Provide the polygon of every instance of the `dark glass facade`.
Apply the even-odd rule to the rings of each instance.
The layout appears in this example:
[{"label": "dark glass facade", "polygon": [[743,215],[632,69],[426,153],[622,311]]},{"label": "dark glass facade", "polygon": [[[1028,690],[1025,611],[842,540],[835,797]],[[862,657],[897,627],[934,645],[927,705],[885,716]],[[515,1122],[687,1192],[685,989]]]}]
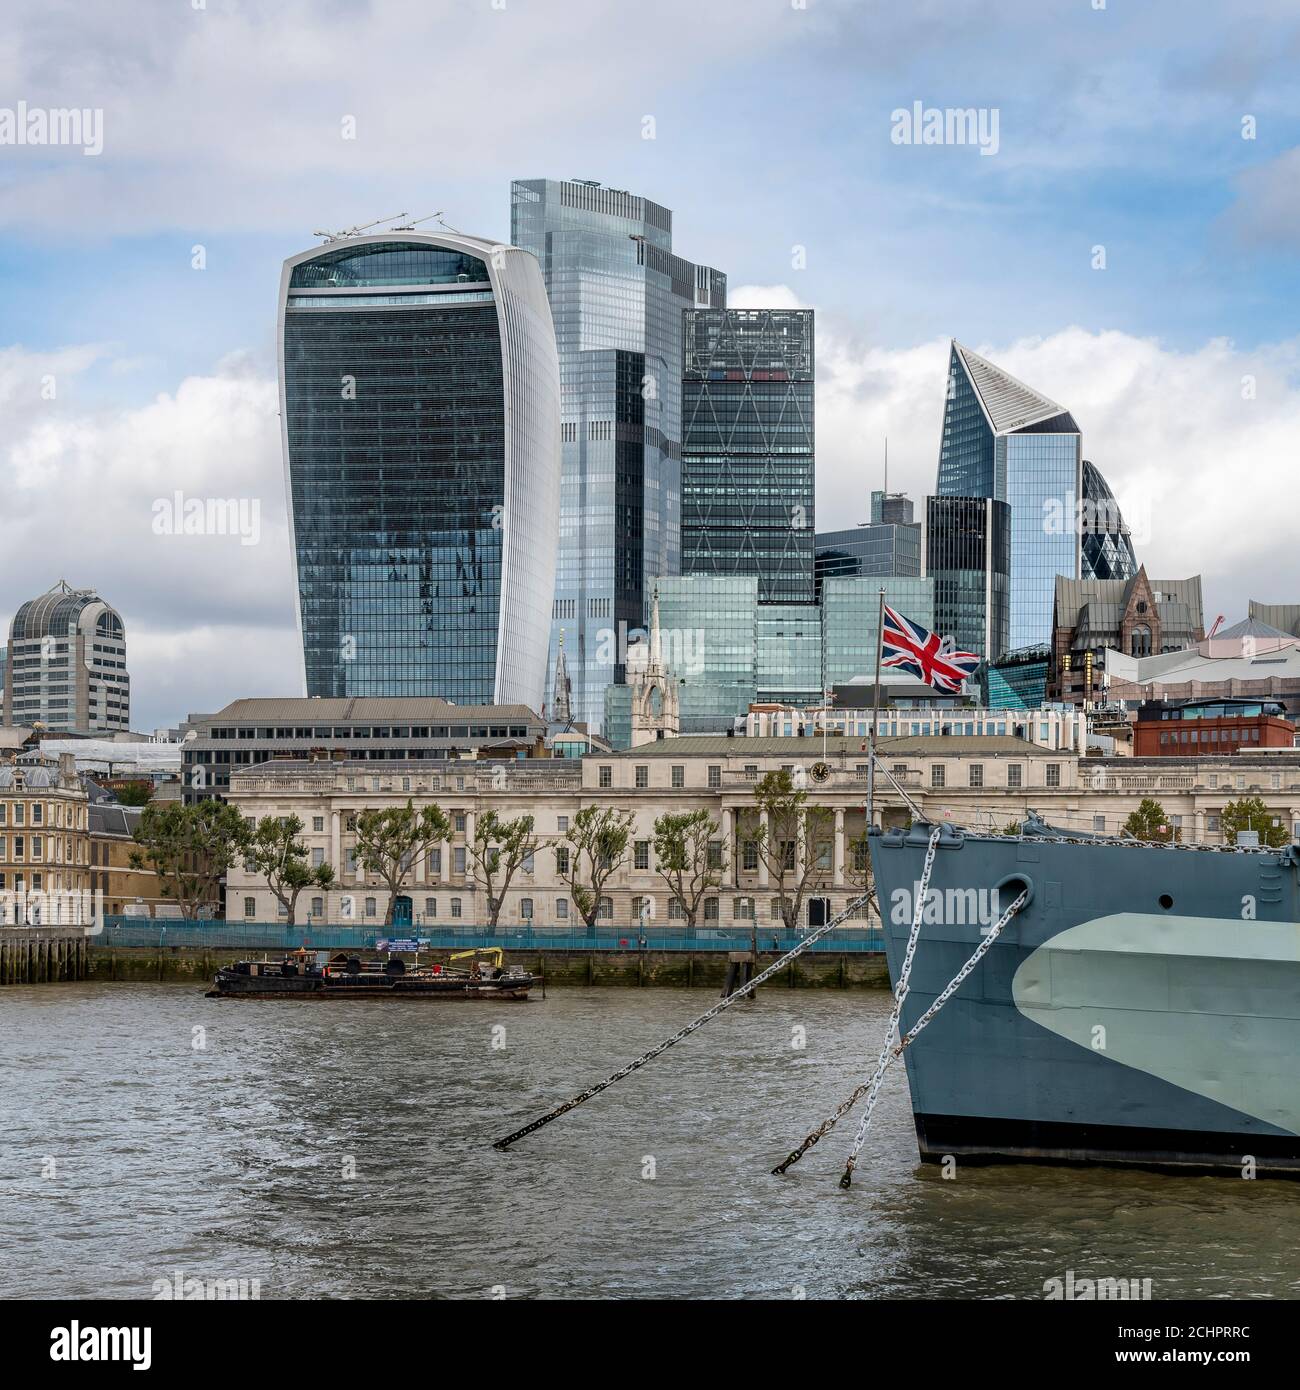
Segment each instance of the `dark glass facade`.
[{"label": "dark glass facade", "polygon": [[1060,406],[956,342],[952,343],[936,492],[942,497],[993,498],[1010,506],[1010,585],[1008,646],[1017,648],[1051,639],[1055,577],[1079,578],[1081,558],[1079,517],[1082,492],[1081,434],[1072,416]]},{"label": "dark glass facade", "polygon": [[683,316],[682,574],[757,577],[760,603],[806,604],[813,602],[815,537],[814,324],[812,310],[688,310]]},{"label": "dark glass facade", "polygon": [[936,492],[941,495],[962,496],[994,496],[993,434],[976,391],[955,346],[951,349]]},{"label": "dark glass facade", "polygon": [[545,297],[535,260],[512,248],[483,247],[479,257],[456,245],[372,239],[294,258],[287,264],[282,300],[281,370],[283,427],[296,559],[307,694],[318,696],[426,696],[464,704],[519,702],[538,710],[543,699],[549,595],[530,596],[552,582],[558,522],[558,372]]},{"label": "dark glass facade", "polygon": [[998,661],[984,668],[985,704],[992,709],[1040,709],[1045,704],[1049,657],[1049,646],[1042,644],[1033,645],[1005,653]]},{"label": "dark glass facade", "polygon": [[1128,526],[1120,513],[1117,501],[1102,474],[1089,460],[1083,460],[1083,489],[1081,578],[1129,580],[1137,574],[1138,566]]},{"label": "dark glass facade", "polygon": [[824,581],[829,578],[884,577],[905,577],[921,575],[921,524],[908,522],[871,524],[843,530],[818,533],[816,537],[815,572],[816,591],[820,601]]},{"label": "dark glass facade", "polygon": [[935,629],[943,636],[951,635],[959,649],[976,652],[989,661],[1001,656],[1008,642],[1011,539],[1010,509],[1006,503],[981,497],[929,497],[926,506],[926,575],[934,581]]}]

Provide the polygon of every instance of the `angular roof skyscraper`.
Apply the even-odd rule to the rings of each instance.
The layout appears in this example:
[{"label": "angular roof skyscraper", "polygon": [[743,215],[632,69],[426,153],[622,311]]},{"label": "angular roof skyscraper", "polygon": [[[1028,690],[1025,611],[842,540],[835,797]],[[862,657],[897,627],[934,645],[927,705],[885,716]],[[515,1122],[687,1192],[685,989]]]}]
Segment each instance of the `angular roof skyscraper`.
[{"label": "angular roof skyscraper", "polygon": [[953,339],[951,348],[936,492],[941,497],[992,497],[1010,506],[1010,612],[1008,650],[1050,640],[1055,577],[1079,578],[1082,553],[1079,519],[1084,489],[1080,429],[1068,410]]}]

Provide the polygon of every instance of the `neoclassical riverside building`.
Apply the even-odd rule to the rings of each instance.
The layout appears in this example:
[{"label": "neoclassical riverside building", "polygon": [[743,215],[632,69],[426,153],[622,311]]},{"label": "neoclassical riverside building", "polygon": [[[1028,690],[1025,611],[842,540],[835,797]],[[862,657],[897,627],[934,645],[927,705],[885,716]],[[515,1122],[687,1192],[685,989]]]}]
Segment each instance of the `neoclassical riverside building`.
[{"label": "neoclassical riverside building", "polygon": [[[754,919],[766,930],[780,922],[768,869],[752,844],[756,781],[769,771],[788,767],[826,814],[818,832],[791,845],[799,865],[811,854],[815,868],[802,917],[814,924],[843,909],[860,891],[868,759],[861,739],[685,736],[582,760],[456,761],[410,764],[271,762],[232,774],[228,799],[248,818],[298,814],[313,861],[335,865],[338,887],[300,901],[299,920],[383,924],[387,902],[378,878],[358,873],[353,862],[355,817],[369,808],[436,802],[453,820],[453,838],[413,868],[394,919],[400,924],[468,926],[483,919],[484,888],[474,882],[468,850],[477,816],[490,809],[505,817],[533,814],[540,848],[511,884],[500,922],[563,930],[582,927],[550,849],[584,806],[608,806],[633,813],[634,827],[627,861],[608,882],[601,920],[632,927],[640,920],[643,900],[650,898],[656,927],[682,922],[653,863],[653,825],[659,814],[707,808],[718,827],[713,856],[724,864],[720,886],[706,900],[700,927],[729,929]],[[1060,829],[1116,834],[1145,796],[1158,800],[1187,843],[1223,844],[1220,817],[1228,800],[1256,795],[1300,838],[1300,751],[1189,760],[1082,759],[1007,736],[882,739],[879,758],[921,813],[931,819],[998,831],[1032,810]],[[233,920],[276,921],[277,905],[264,882],[239,867],[227,877],[227,915]],[[877,774],[877,817],[888,823],[910,812],[899,790]]]}]

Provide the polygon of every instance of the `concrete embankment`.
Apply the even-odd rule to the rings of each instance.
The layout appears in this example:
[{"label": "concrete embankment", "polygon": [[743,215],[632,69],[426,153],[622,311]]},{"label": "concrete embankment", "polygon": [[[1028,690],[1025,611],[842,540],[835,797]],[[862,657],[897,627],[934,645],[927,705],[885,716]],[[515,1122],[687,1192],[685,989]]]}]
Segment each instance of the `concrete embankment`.
[{"label": "concrete embankment", "polygon": [[[728,975],[727,952],[635,951],[624,952],[543,951],[506,951],[507,964],[532,971],[545,979],[547,986],[645,986],[698,987],[719,991]],[[219,967],[248,957],[278,959],[283,952],[185,947],[98,947],[90,946],[87,978],[97,981],[167,981],[199,984],[209,981]],[[815,952],[801,957],[772,979],[765,988],[888,988],[887,970],[881,955],[858,952]],[[765,968],[777,957],[760,952],[759,969]],[[422,961],[445,959],[448,952],[430,952]]]}]

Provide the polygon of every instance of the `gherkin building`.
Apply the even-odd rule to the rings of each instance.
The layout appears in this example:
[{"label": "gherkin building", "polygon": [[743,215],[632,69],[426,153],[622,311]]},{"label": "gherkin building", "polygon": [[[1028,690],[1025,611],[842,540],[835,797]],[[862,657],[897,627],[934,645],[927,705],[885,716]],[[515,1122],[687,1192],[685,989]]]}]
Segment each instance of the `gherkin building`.
[{"label": "gherkin building", "polygon": [[1104,477],[1094,464],[1085,459],[1082,466],[1083,500],[1082,516],[1081,575],[1082,579],[1127,580],[1136,575],[1138,568],[1129,528],[1122,516],[1115,498]]}]

